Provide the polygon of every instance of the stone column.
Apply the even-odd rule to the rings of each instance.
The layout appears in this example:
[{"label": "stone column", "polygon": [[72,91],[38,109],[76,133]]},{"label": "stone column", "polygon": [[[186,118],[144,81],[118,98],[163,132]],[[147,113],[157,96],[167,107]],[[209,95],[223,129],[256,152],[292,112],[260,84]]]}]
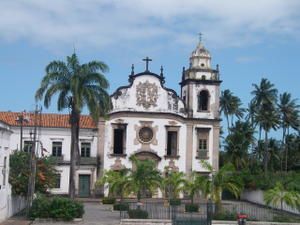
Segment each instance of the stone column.
[{"label": "stone column", "polygon": [[[104,118],[99,118],[98,125],[98,141],[97,146],[98,144],[97,155],[97,178],[99,178],[103,176],[104,166],[104,155],[105,137],[105,122]],[[98,196],[103,196],[104,192],[104,187],[95,189],[95,195]]]},{"label": "stone column", "polygon": [[214,127],[213,125],[213,145],[212,160],[212,164],[214,171],[217,171],[219,168],[219,143],[220,127],[219,125],[215,125]]},{"label": "stone column", "polygon": [[98,122],[98,155],[97,153],[98,160],[99,166],[98,164],[97,172],[97,176],[98,178],[102,176],[103,175],[104,163],[104,154],[105,136],[105,120],[102,118],[100,118]]},{"label": "stone column", "polygon": [[185,171],[187,175],[190,175],[192,171],[193,152],[193,137],[194,139],[193,130],[193,124],[191,122],[187,122],[186,142],[186,171]]}]

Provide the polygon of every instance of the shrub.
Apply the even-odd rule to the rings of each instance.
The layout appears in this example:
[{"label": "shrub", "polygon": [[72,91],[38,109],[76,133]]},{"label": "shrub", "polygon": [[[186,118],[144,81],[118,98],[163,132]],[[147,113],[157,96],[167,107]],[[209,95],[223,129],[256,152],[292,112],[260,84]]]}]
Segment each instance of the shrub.
[{"label": "shrub", "polygon": [[185,204],[185,211],[188,212],[198,212],[199,208],[198,204]]},{"label": "shrub", "polygon": [[233,213],[226,211],[221,211],[221,212],[214,214],[213,217],[214,220],[229,220],[233,221],[231,220],[235,221],[237,219],[236,214],[237,213]]},{"label": "shrub", "polygon": [[295,217],[288,215],[278,215],[273,217],[273,222],[280,222],[291,223],[295,223],[299,222],[299,219],[296,217]]},{"label": "shrub", "polygon": [[84,209],[82,203],[80,203],[71,199],[62,197],[57,197],[47,198],[43,196],[39,196],[38,198],[34,199],[32,206],[29,213],[30,218],[34,219],[35,218],[49,218],[65,220],[67,221],[76,218],[80,218],[82,217],[84,213]]},{"label": "shrub", "polygon": [[117,211],[128,211],[129,209],[129,204],[127,203],[116,203],[113,205],[113,209]]},{"label": "shrub", "polygon": [[181,200],[179,199],[170,199],[170,205],[172,206],[176,206],[181,205]]},{"label": "shrub", "polygon": [[102,200],[102,204],[114,204],[116,201],[116,199],[112,197],[104,197]]},{"label": "shrub", "polygon": [[147,219],[148,217],[148,212],[144,210],[140,209],[130,209],[132,210],[128,210],[128,212],[129,218],[134,219]]}]

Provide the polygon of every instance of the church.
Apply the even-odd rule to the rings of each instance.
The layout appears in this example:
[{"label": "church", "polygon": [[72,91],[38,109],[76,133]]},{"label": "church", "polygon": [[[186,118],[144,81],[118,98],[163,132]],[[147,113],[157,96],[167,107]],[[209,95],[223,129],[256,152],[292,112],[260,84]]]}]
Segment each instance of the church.
[{"label": "church", "polygon": [[200,41],[196,48],[191,54],[189,68],[183,68],[180,84],[180,95],[165,86],[165,78],[162,67],[159,74],[154,73],[149,70],[149,58],[142,59],[146,62],[145,71],[135,74],[133,65],[129,80],[129,84],[118,88],[111,96],[112,108],[108,115],[108,119],[100,121],[98,126],[99,142],[99,151],[101,170],[119,170],[123,168],[131,168],[132,164],[129,158],[134,155],[139,159],[150,159],[155,161],[158,169],[162,171],[169,170],[179,171],[190,174],[193,170],[207,175],[207,170],[201,167],[200,160],[205,160],[213,166],[214,170],[218,170],[219,144],[220,122],[219,105],[220,83],[218,64],[214,70],[211,65],[211,56],[209,52]]},{"label": "church", "polygon": [[[190,56],[190,64],[187,69],[183,68],[182,75],[178,75],[180,83],[180,95],[173,90],[165,87],[165,77],[162,67],[158,75],[150,70],[149,66],[150,58],[145,58],[145,72],[135,73],[133,65],[131,73],[128,78],[128,84],[118,88],[111,94],[112,109],[105,118],[100,118],[98,124],[95,124],[90,116],[82,115],[80,123],[79,144],[81,160],[75,175],[76,194],[80,197],[96,196],[95,185],[97,178],[101,177],[106,170],[119,170],[123,168],[132,168],[130,157],[135,156],[139,159],[150,159],[155,161],[157,167],[161,172],[168,171],[179,171],[188,175],[193,171],[208,175],[207,169],[201,167],[200,160],[205,160],[213,166],[214,171],[218,170],[220,119],[219,108],[220,83],[218,64],[214,70],[211,65],[211,55],[200,41]],[[49,191],[54,194],[67,194],[69,186],[70,152],[70,127],[68,114],[50,114],[42,113],[39,120],[38,139],[36,146],[37,154],[50,155],[56,159],[57,179],[56,186]],[[0,164],[9,165],[8,151],[21,149],[30,153],[33,145],[32,132],[34,125],[34,117],[33,113],[0,112],[0,123],[4,123],[7,136],[0,136]],[[0,192],[9,189],[7,175],[0,174]]]}]

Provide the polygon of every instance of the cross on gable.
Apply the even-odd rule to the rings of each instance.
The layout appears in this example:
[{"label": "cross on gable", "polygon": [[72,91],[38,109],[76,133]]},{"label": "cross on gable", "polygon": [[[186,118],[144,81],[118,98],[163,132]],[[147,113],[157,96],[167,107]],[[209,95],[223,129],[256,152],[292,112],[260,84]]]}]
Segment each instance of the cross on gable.
[{"label": "cross on gable", "polygon": [[148,66],[149,66],[149,62],[153,60],[151,59],[147,56],[145,59],[142,60],[146,62],[146,70],[144,71],[149,71]]}]

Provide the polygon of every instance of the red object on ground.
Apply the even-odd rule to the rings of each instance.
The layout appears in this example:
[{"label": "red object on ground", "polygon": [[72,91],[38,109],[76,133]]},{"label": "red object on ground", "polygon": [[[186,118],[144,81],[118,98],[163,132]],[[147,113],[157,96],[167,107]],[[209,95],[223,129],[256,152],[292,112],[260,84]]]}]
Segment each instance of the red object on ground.
[{"label": "red object on ground", "polygon": [[245,214],[237,214],[237,219],[246,219],[249,217]]}]

